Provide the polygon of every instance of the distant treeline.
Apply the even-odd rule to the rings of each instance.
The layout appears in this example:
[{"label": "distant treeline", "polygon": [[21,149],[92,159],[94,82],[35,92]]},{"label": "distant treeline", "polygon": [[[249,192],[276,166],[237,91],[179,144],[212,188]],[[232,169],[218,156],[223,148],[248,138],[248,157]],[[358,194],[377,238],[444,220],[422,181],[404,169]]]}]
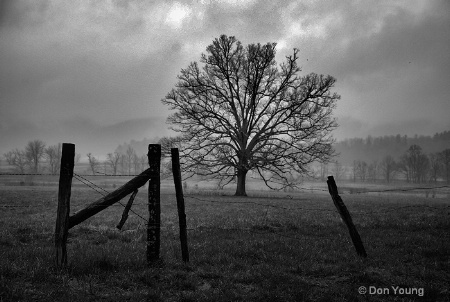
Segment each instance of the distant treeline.
[{"label": "distant treeline", "polygon": [[379,137],[355,138],[337,142],[334,146],[338,154],[331,162],[323,163],[313,169],[315,176],[323,179],[329,174],[334,174],[336,179],[345,179],[354,181],[371,182],[384,181],[388,183],[394,180],[402,180],[413,183],[422,183],[444,181],[450,184],[450,130],[430,136],[419,136],[409,137],[400,135]]},{"label": "distant treeline", "polygon": [[[329,175],[334,175],[336,179],[343,180],[343,179],[361,182],[371,182],[384,181],[388,183],[394,180],[403,180],[407,182],[420,183],[444,181],[450,184],[450,130],[430,136],[418,136],[410,137],[398,135],[392,136],[357,138],[348,139],[338,142],[334,146],[338,154],[332,161],[325,163],[318,163],[310,167],[308,175],[316,179],[324,179]],[[106,160],[101,161],[90,153],[87,154],[88,164],[86,172],[94,174],[138,174],[148,167],[147,148],[150,143],[158,143],[166,147],[173,143],[169,138],[163,137],[130,142],[118,146],[115,151],[107,154]],[[61,154],[61,144],[50,146],[39,140],[29,141],[24,149],[14,149],[4,154],[0,160],[5,159],[8,165],[7,171],[12,170],[21,173],[37,173],[44,172],[54,174],[58,174]],[[170,169],[170,159],[164,158],[161,169],[163,173],[168,173]],[[76,154],[75,162],[79,162],[81,154]]]},{"label": "distant treeline", "polygon": [[450,131],[446,131],[430,136],[419,136],[409,137],[405,135],[399,135],[375,137],[369,136],[365,138],[357,138],[347,139],[335,143],[334,147],[339,155],[336,158],[341,164],[350,166],[355,161],[366,161],[364,162],[380,161],[386,156],[391,156],[394,158],[399,158],[413,145],[417,145],[421,147],[423,153],[428,154],[437,153],[450,148]]}]

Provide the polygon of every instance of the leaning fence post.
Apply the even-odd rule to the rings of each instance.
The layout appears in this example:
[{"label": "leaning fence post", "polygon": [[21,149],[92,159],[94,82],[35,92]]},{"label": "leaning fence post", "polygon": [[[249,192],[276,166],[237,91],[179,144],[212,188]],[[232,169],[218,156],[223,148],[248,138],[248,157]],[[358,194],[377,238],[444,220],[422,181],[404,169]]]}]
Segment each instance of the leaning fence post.
[{"label": "leaning fence post", "polygon": [[138,189],[135,189],[135,190],[131,195],[124,209],[121,220],[120,221],[116,227],[117,227],[117,229],[121,230],[126,221],[128,217],[128,214],[130,210],[136,195],[138,193]]},{"label": "leaning fence post", "polygon": [[353,222],[349,212],[338,193],[338,189],[333,176],[329,176],[327,181],[329,192],[332,198],[333,202],[337,209],[342,219],[347,226],[352,240],[358,255],[363,257],[367,257],[367,255],[361,239],[359,234]]},{"label": "leaning fence post", "polygon": [[148,149],[148,160],[152,176],[149,181],[148,194],[148,201],[149,219],[147,229],[147,260],[149,263],[159,259],[160,253],[160,221],[161,217],[160,212],[160,173],[161,151],[161,145],[155,144],[149,144]]},{"label": "leaning fence post", "polygon": [[58,195],[58,203],[56,224],[55,233],[56,266],[60,268],[67,266],[67,250],[66,245],[69,226],[70,199],[71,193],[71,187],[74,167],[75,145],[73,144],[63,143],[62,148],[62,152],[60,168],[59,188]]},{"label": "leaning fence post", "polygon": [[179,152],[178,148],[171,148],[172,164],[172,170],[173,174],[176,193],[177,204],[179,220],[180,236],[181,247],[182,253],[182,260],[185,262],[189,262],[189,256],[187,240],[187,231],[186,220],[185,207],[183,193],[181,174],[179,156]]}]

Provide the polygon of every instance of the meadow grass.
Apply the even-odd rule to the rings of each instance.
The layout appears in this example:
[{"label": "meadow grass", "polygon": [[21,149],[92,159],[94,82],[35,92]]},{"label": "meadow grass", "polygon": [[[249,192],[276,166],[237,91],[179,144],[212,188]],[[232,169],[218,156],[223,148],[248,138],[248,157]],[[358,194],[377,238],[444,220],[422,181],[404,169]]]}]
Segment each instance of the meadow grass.
[{"label": "meadow grass", "polygon": [[[0,301],[306,301],[398,301],[402,300],[433,301],[450,301],[450,271],[448,234],[450,229],[448,199],[426,199],[422,196],[345,194],[341,195],[349,210],[366,248],[368,258],[363,259],[357,256],[346,229],[326,192],[267,193],[260,191],[250,191],[247,198],[230,196],[232,191],[211,191],[192,190],[185,195],[190,263],[185,265],[181,260],[176,201],[173,192],[163,191],[161,197],[161,260],[149,265],[146,260],[146,222],[132,212],[122,231],[115,229],[124,208],[116,204],[70,230],[68,249],[69,264],[67,270],[57,270],[54,266],[53,234],[56,220],[57,190],[45,187],[4,187],[0,189]],[[75,212],[101,196],[89,189],[73,188],[71,200],[71,213]],[[147,219],[147,193],[140,189],[132,210]],[[424,288],[424,295],[394,295],[392,287]],[[376,295],[357,293],[360,286],[392,289],[390,294]],[[30,207],[8,207],[12,205]]]}]

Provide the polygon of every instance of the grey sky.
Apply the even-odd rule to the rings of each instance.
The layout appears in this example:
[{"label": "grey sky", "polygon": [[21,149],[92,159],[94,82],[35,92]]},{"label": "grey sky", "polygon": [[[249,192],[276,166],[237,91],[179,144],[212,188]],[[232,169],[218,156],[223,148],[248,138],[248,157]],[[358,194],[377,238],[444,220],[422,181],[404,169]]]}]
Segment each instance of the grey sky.
[{"label": "grey sky", "polygon": [[176,82],[176,75],[192,61],[198,61],[202,52],[220,34],[234,35],[245,44],[256,42],[278,42],[278,63],[295,47],[300,50],[299,64],[305,73],[314,72],[332,75],[338,79],[334,90],[342,96],[335,112],[341,126],[334,135],[339,139],[356,136],[402,134],[431,134],[450,129],[450,2],[446,0],[327,1],[237,1],[178,1],[106,0],[102,1],[0,0],[0,120],[1,154],[14,148],[23,148],[28,140],[40,139],[50,144],[73,141],[77,146],[77,152],[103,155],[114,150],[117,145],[126,141],[168,135],[165,119],[169,111],[159,102]]}]

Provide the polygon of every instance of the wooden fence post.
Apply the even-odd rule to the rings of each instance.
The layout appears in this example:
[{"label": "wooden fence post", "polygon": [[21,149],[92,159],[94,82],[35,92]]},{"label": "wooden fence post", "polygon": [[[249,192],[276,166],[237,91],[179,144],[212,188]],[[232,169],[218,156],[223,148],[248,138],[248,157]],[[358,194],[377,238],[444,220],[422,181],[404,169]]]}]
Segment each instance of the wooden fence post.
[{"label": "wooden fence post", "polygon": [[56,264],[57,268],[63,268],[67,266],[67,248],[66,248],[69,225],[70,199],[71,193],[71,188],[74,166],[75,148],[74,144],[63,143],[62,148],[62,154],[60,166],[60,174],[59,183],[58,200],[57,217],[56,221],[55,236]]},{"label": "wooden fence post", "polygon": [[359,234],[353,222],[349,212],[338,193],[338,189],[333,176],[329,176],[327,181],[329,192],[332,198],[333,202],[337,209],[342,219],[347,226],[352,240],[358,255],[363,257],[367,257],[365,249]]},{"label": "wooden fence post", "polygon": [[116,227],[117,227],[117,229],[121,230],[126,221],[128,217],[128,214],[130,210],[136,195],[138,193],[138,189],[135,189],[135,190],[131,195],[124,209],[121,220],[120,221]]},{"label": "wooden fence post", "polygon": [[149,219],[147,227],[147,261],[150,263],[159,259],[160,253],[160,221],[161,217],[160,212],[160,173],[161,151],[161,145],[155,144],[149,144],[148,149],[148,160],[152,175],[149,181],[148,194],[148,201]]},{"label": "wooden fence post", "polygon": [[181,247],[182,253],[182,260],[185,262],[189,262],[189,256],[187,238],[187,233],[186,220],[185,207],[183,193],[181,174],[179,156],[179,152],[178,148],[171,148],[172,164],[172,170],[173,174],[176,193],[177,204],[179,220],[180,236]]}]

